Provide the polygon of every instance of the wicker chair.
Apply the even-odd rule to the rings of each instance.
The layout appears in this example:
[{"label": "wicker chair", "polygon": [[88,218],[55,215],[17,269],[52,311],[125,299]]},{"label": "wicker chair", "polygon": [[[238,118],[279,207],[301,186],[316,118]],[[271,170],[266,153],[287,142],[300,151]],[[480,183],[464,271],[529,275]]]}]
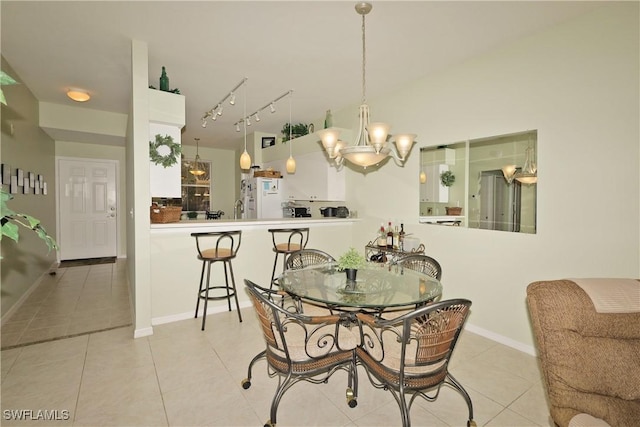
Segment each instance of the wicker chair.
[{"label": "wicker chair", "polygon": [[442,275],[442,269],[438,261],[431,257],[424,255],[416,254],[405,256],[398,260],[397,265],[406,268],[424,273],[440,280]]},{"label": "wicker chair", "polygon": [[[278,375],[280,379],[271,404],[270,419],[265,423],[265,427],[275,426],[278,406],[281,399],[286,391],[299,381],[306,381],[316,384],[325,383],[333,373],[341,369],[348,372],[347,404],[351,407],[357,406],[357,377],[355,351],[355,336],[350,346],[343,346],[347,341],[343,335],[348,335],[349,331],[340,324],[345,320],[339,315],[319,316],[308,316],[291,312],[274,302],[272,297],[276,292],[261,287],[245,279],[246,288],[255,309],[266,345],[266,350],[256,356],[252,362],[266,355],[270,377]],[[242,387],[247,390],[251,385],[251,371],[249,368],[249,377],[242,381]]]},{"label": "wicker chair", "polygon": [[469,313],[471,301],[463,299],[454,299],[427,305],[395,319],[385,320],[361,313],[357,315],[360,325],[362,346],[356,349],[358,363],[362,363],[373,386],[377,388],[389,390],[399,405],[403,427],[410,426],[410,410],[415,398],[419,396],[429,401],[436,401],[442,384],[448,384],[462,394],[468,406],[468,417],[467,426],[474,426],[472,401],[464,388],[448,371],[449,361],[464,323]]},{"label": "wicker chair", "polygon": [[335,262],[335,259],[329,254],[320,250],[314,249],[304,249],[290,254],[286,261],[285,269],[300,269],[305,267],[330,263]]}]

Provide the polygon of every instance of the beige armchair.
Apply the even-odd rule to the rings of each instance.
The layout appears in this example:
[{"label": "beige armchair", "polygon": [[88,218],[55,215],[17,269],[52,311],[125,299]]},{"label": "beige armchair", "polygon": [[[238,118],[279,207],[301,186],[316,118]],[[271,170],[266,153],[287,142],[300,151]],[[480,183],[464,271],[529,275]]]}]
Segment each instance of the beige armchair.
[{"label": "beige armchair", "polygon": [[529,311],[553,421],[560,427],[584,425],[640,426],[640,282],[633,279],[573,279],[535,282],[528,286],[526,299]]}]

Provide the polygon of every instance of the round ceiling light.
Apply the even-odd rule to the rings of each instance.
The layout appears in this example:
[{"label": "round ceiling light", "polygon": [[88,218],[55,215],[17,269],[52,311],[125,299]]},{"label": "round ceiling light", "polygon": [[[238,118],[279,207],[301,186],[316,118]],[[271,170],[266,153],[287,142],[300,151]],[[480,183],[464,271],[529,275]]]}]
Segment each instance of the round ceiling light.
[{"label": "round ceiling light", "polygon": [[76,89],[69,89],[67,93],[67,96],[71,99],[78,102],[84,102],[89,100],[90,96],[88,92],[82,90]]}]

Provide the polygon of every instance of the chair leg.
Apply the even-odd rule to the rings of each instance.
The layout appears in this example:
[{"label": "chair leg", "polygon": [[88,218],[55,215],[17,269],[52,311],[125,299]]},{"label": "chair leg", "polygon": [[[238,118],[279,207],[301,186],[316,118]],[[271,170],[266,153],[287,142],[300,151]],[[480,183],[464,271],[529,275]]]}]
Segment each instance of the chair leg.
[{"label": "chair leg", "polygon": [[475,422],[473,419],[473,405],[471,399],[469,395],[462,385],[449,373],[447,373],[447,376],[451,385],[459,391],[467,403],[469,415],[469,419],[467,425],[470,426],[474,426]]},{"label": "chair leg", "polygon": [[[227,268],[227,261],[223,261],[224,270],[225,278],[225,284],[227,296],[228,306],[228,311],[231,311],[231,296],[229,284]],[[230,262],[229,265],[230,267]]]},{"label": "chair leg", "polygon": [[273,289],[275,274],[276,269],[277,265],[277,262],[279,254],[280,253],[276,252],[272,273],[270,284],[270,288],[271,290]]},{"label": "chair leg", "polygon": [[[233,294],[235,300],[237,312],[238,314],[239,322],[242,322],[241,310],[240,310],[235,281],[232,265],[230,261],[229,262],[229,269],[231,277],[232,284]],[[229,305],[230,303],[230,297],[229,299]]]},{"label": "chair leg", "polygon": [[206,287],[205,297],[204,310],[202,318],[202,326],[201,330],[203,331],[205,330],[205,326],[207,311],[209,296],[210,280],[211,262],[208,261],[206,262],[207,266]]},{"label": "chair leg", "polygon": [[266,350],[263,350],[255,356],[254,357],[251,361],[249,365],[247,374],[247,378],[243,380],[241,384],[243,388],[243,389],[247,389],[251,387],[252,372],[253,366],[257,361],[266,358]]},{"label": "chair leg", "polygon": [[200,280],[199,288],[197,296],[197,301],[195,313],[194,318],[197,318],[198,314],[199,305],[201,297],[201,294],[203,290],[203,283],[205,267],[206,262],[203,261],[202,266]]}]

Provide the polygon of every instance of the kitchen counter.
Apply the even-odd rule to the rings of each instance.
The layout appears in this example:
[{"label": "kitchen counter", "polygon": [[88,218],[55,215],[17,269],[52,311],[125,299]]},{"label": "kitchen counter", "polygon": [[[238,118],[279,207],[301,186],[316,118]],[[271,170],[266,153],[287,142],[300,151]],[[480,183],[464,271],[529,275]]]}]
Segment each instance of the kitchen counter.
[{"label": "kitchen counter", "polygon": [[457,216],[449,215],[447,216],[420,216],[419,221],[420,223],[443,224],[441,225],[459,224],[464,221],[465,217],[463,216]]},{"label": "kitchen counter", "polygon": [[[272,235],[266,230],[274,228],[310,227],[308,247],[324,251],[337,258],[351,246],[353,241],[353,225],[362,219],[356,218],[291,218],[247,220],[184,220],[176,223],[158,224],[151,224],[150,239],[151,297],[152,305],[151,309],[152,325],[193,318],[197,292],[203,263],[198,259],[195,240],[190,233],[238,230],[242,230],[241,243],[237,256],[233,261],[233,269],[241,307],[250,307],[250,302],[243,289],[244,285],[243,280],[248,279],[263,286],[269,286],[275,257],[273,250]],[[228,310],[226,301],[209,301],[209,313]],[[224,273],[214,269],[212,279],[216,283],[224,279]],[[283,267],[280,262],[277,267],[280,271]]]},{"label": "kitchen counter", "polygon": [[202,219],[192,220],[182,220],[178,222],[159,224],[150,224],[152,233],[156,230],[183,230],[187,229],[191,232],[198,230],[208,231],[216,231],[216,229],[237,229],[241,230],[260,229],[283,227],[315,226],[345,224],[354,222],[360,220],[357,218],[342,218],[334,217],[308,218],[289,218],[267,219],[240,219],[234,220],[230,219],[216,220],[206,220]]}]

